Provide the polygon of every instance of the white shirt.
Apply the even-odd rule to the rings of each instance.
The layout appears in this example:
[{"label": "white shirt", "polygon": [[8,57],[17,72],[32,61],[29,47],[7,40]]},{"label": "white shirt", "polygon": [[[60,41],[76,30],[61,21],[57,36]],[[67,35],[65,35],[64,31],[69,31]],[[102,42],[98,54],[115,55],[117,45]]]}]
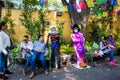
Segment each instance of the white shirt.
[{"label": "white shirt", "polygon": [[2,52],[7,54],[8,52],[6,50],[7,47],[10,47],[10,38],[4,31],[0,31],[0,51],[2,51]]},{"label": "white shirt", "polygon": [[25,41],[21,42],[20,48],[27,48],[31,50],[33,49],[33,43],[30,41],[29,40],[27,44],[25,43],[23,42]]}]

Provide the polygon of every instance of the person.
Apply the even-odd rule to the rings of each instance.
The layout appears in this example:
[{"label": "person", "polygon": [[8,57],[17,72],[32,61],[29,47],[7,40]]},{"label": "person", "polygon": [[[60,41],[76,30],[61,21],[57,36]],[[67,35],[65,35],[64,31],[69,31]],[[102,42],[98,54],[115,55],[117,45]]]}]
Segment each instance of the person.
[{"label": "person", "polygon": [[33,45],[32,41],[30,41],[28,36],[26,35],[24,35],[23,43],[22,41],[20,47],[21,48],[22,56],[23,58],[27,58],[27,60],[24,66],[24,68],[22,72],[25,77],[26,73],[26,70],[30,63],[31,63],[31,59],[30,61],[31,57],[32,53],[33,55],[32,48],[33,50]]},{"label": "person", "polygon": [[[38,40],[34,42],[33,48],[34,52],[33,55],[30,56],[29,61],[31,61],[31,72],[32,72],[29,77],[30,79],[34,77],[35,75],[35,71],[36,65],[35,67],[36,63],[36,58],[37,58],[41,61],[42,67],[43,68],[46,75],[48,75],[47,69],[46,65],[45,56],[47,56],[48,52],[46,46],[44,42],[44,36],[43,35],[39,35],[38,38]],[[26,68],[25,67],[25,69],[26,69]]]},{"label": "person", "polygon": [[8,71],[7,66],[7,60],[8,52],[6,48],[9,47],[10,47],[10,39],[8,35],[3,31],[5,29],[6,25],[6,23],[5,22],[1,22],[0,25],[0,79],[8,79],[8,77],[4,75],[6,74],[5,71],[6,69],[8,73],[9,72],[11,71]]},{"label": "person", "polygon": [[33,49],[33,45],[32,41],[29,41],[29,37],[26,35],[24,35],[24,36],[23,42],[21,42],[20,46],[22,54],[22,57],[25,58],[28,56],[26,55],[32,54],[31,50]]},{"label": "person", "polygon": [[109,42],[108,37],[104,36],[103,40],[101,41],[100,42],[100,50],[105,54],[107,54],[108,53],[110,58],[109,63],[111,65],[116,65],[115,61],[114,60],[114,49],[113,51],[114,46]]},{"label": "person", "polygon": [[[9,45],[7,46],[6,49],[9,54],[10,47],[12,46],[11,43],[11,40],[9,36],[7,30],[7,23],[5,22],[1,22],[2,28],[2,32],[3,30],[6,34],[8,38],[8,40],[10,40],[8,43],[9,44],[11,45]],[[6,57],[4,54],[5,65],[4,63],[4,68],[5,72],[3,73],[8,74],[13,74],[13,72],[10,72],[8,69],[8,65],[7,67],[8,59],[7,61],[8,57],[8,54]],[[10,43],[9,43],[9,42],[10,42]]]},{"label": "person", "polygon": [[84,63],[85,51],[84,42],[85,40],[83,35],[80,31],[80,29],[77,24],[75,24],[71,27],[73,31],[72,35],[71,33],[71,38],[74,44],[74,49],[77,56],[77,64],[76,62],[78,68],[79,66],[80,68],[80,64],[83,63]]}]

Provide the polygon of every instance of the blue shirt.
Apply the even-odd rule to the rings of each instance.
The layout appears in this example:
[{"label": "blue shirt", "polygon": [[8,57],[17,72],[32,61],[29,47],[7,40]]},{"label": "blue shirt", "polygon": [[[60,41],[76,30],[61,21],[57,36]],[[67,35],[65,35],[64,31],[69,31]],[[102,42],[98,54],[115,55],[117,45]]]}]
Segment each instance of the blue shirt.
[{"label": "blue shirt", "polygon": [[36,41],[35,41],[33,46],[33,50],[38,51],[39,50],[43,53],[49,54],[48,53],[48,49],[45,47],[45,43],[44,42]]}]

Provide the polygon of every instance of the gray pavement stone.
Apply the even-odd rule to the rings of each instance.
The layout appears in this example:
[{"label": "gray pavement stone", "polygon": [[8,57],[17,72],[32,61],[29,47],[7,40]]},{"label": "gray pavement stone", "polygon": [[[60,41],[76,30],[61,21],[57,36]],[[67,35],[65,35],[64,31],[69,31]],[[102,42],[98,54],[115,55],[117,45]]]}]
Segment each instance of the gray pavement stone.
[{"label": "gray pavement stone", "polygon": [[[37,75],[32,79],[30,80],[120,80],[120,56],[116,56],[115,58],[115,62],[116,61],[118,65],[116,66],[111,66],[106,63],[108,63],[108,59],[103,61],[104,62],[97,62],[96,66],[89,69],[80,70],[73,67],[74,66],[65,67],[56,72],[50,72],[48,76],[44,75],[44,74],[41,70],[37,70]],[[30,75],[30,71],[29,74],[26,76],[22,76],[22,70],[23,66],[21,65],[15,65],[15,68],[13,69],[10,68],[10,71],[13,71],[15,74],[9,76],[9,80],[29,80],[28,77]]]}]

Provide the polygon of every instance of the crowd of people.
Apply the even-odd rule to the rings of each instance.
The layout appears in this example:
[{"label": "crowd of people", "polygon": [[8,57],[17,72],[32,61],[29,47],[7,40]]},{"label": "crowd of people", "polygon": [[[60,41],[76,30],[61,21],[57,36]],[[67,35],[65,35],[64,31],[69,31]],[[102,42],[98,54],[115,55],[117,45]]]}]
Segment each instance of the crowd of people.
[{"label": "crowd of people", "polygon": [[[29,40],[29,38],[26,34],[23,38],[23,40],[20,45],[21,53],[22,53],[22,57],[27,59],[22,72],[24,76],[27,74],[27,69],[30,63],[30,65],[31,73],[29,77],[30,79],[34,77],[35,76],[36,66],[36,59],[39,59],[42,65],[42,67],[44,70],[45,75],[48,75],[48,73],[45,58],[48,54],[48,49],[44,41],[44,35],[39,35],[37,40],[33,42]],[[13,72],[10,72],[8,69],[7,64],[7,60],[9,52],[9,49],[11,45],[10,38],[6,31],[7,29],[7,23],[5,22],[0,22],[0,79],[7,79],[9,78],[5,75],[8,74],[13,74]],[[71,38],[73,42],[74,51],[75,51],[77,58],[76,64],[79,68],[81,63],[84,63],[84,59],[86,54],[86,52],[84,44],[85,40],[84,36],[81,32],[79,26],[76,24],[74,24],[71,28],[73,31],[72,35],[71,33]],[[111,35],[108,39],[108,37],[104,37],[102,41],[100,43],[100,50],[94,54],[101,55],[100,51],[101,52],[104,54],[109,54],[110,59],[109,63],[110,65],[114,65],[116,64],[114,60],[114,51],[113,49],[115,45],[114,44],[114,40],[113,42]],[[60,46],[57,42],[60,40],[56,40],[53,38],[58,38],[59,35],[54,33],[48,35],[51,37],[52,44],[51,46],[52,50],[52,54],[51,55],[53,56],[51,60],[52,60],[53,64],[53,68],[56,67],[56,61],[58,61],[60,57],[60,54],[53,54],[55,46],[57,47],[56,50],[59,50]],[[59,55],[57,59],[56,60],[56,56]]]}]

